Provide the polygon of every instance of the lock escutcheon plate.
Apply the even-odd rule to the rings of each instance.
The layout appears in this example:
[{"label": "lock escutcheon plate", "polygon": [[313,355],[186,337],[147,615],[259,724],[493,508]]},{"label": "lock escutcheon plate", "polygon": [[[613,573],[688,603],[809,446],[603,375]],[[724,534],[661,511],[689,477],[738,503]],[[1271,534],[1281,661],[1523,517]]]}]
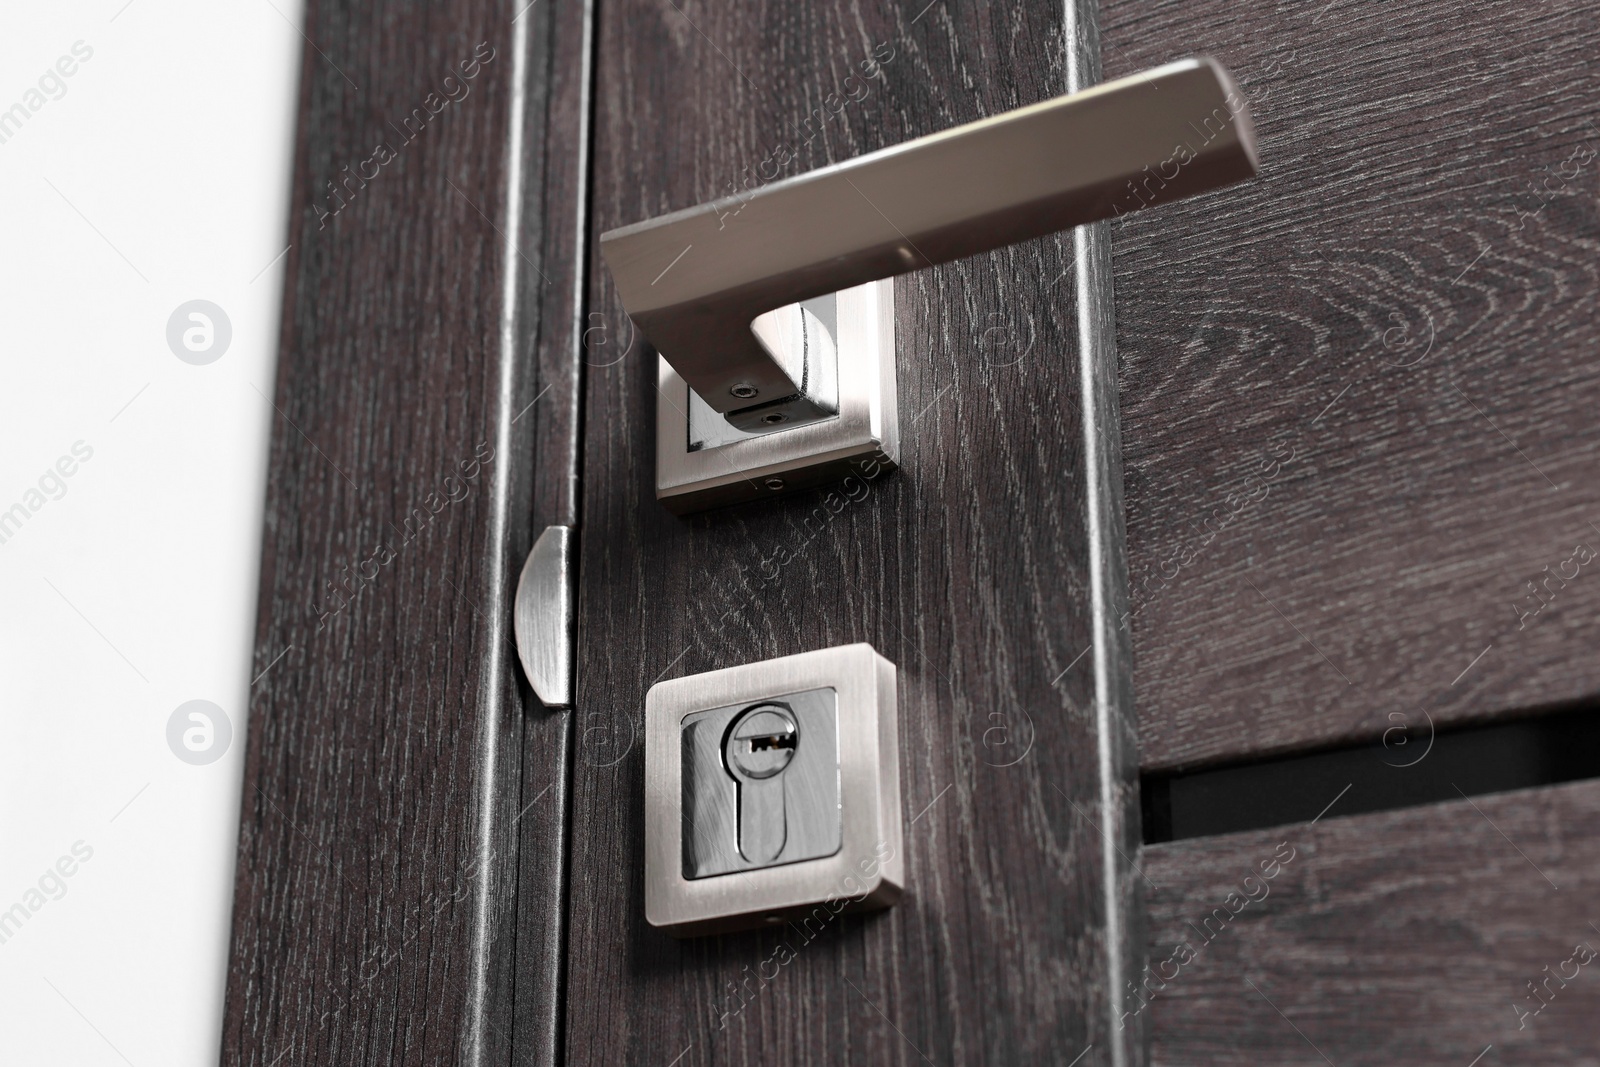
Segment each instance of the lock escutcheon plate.
[{"label": "lock escutcheon plate", "polygon": [[[648,922],[681,937],[754,927],[816,913],[829,917],[842,911],[890,906],[899,896],[903,880],[895,667],[865,644],[837,647],[657,683],[646,696],[645,905]],[[738,785],[723,762],[722,748],[734,719],[758,704],[781,703],[794,709],[797,736],[793,761],[773,781],[797,775],[785,799],[787,818],[795,786],[803,783],[801,762],[814,742],[818,755],[827,755],[826,716],[813,719],[807,702],[825,708],[831,692],[836,738],[831,762],[836,770],[838,844],[830,849],[827,834],[814,834],[790,819],[785,842],[773,861],[753,863],[739,851],[737,822],[726,800]],[[717,860],[685,847],[685,834],[698,838],[703,812],[686,812],[686,798],[699,787],[685,780],[701,774],[702,753],[684,751],[691,734],[696,746],[704,745],[705,773],[727,785],[722,815],[707,839],[721,842]],[[725,873],[690,874],[702,862],[725,865]]]}]

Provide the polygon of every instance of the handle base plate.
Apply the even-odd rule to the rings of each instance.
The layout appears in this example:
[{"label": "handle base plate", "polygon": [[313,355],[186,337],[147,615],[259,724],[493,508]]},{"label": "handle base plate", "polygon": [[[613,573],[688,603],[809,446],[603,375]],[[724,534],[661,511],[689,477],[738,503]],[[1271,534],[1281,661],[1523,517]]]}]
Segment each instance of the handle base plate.
[{"label": "handle base plate", "polygon": [[665,359],[658,359],[657,498],[672,511],[681,515],[857,479],[864,485],[897,466],[899,445],[895,366],[893,283],[889,278],[837,292],[832,334],[837,348],[837,416],[760,434],[745,434],[733,428],[693,394]]}]

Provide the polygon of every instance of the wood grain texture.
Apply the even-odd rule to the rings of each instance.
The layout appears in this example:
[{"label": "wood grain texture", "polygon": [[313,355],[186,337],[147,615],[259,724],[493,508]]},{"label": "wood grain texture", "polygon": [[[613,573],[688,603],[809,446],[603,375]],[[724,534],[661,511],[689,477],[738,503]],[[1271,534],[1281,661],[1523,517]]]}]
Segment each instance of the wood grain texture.
[{"label": "wood grain texture", "polygon": [[[553,1063],[556,1051],[568,719],[542,711],[522,684],[509,631],[509,597],[536,524],[574,521],[583,184],[585,5],[519,4],[473,0],[434,4],[312,0],[307,6],[291,229],[268,487],[255,682],[250,711],[222,1058],[228,1064]],[[327,184],[356,175],[338,196]]]},{"label": "wood grain texture", "polygon": [[[1126,650],[1114,623],[1097,630],[1089,579],[1098,573],[1115,599],[1121,574],[1115,408],[1105,304],[1108,263],[1100,230],[1031,244],[900,279],[896,287],[903,467],[846,494],[818,492],[679,520],[654,501],[655,354],[635,343],[603,269],[594,272],[595,309],[627,355],[588,368],[566,1053],[573,1064],[1142,1063],[1138,1035],[1116,1029],[1117,975],[1142,943],[1127,860],[1137,835]],[[622,0],[600,8],[594,212],[597,231],[712,199],[745,179],[796,173],[1065,91],[1072,50],[1092,65],[1093,28],[1064,26],[1061,4],[860,8],[846,0],[735,6]],[[909,887],[889,912],[837,919],[812,940],[795,927],[680,942],[646,925],[643,900],[642,717],[646,689],[657,680],[857,641],[868,641],[899,666],[901,772]],[[879,49],[882,79],[845,83]],[[1103,537],[1089,543],[1090,500]]]},{"label": "wood grain texture", "polygon": [[[1108,78],[1187,53],[1213,53],[1238,75],[1259,125],[1262,174],[1257,182],[1121,221],[1113,228],[1136,677],[1144,767],[1171,768],[1377,736],[1402,713],[1413,723],[1479,720],[1600,691],[1590,623],[1600,608],[1600,579],[1573,559],[1579,544],[1600,551],[1594,472],[1600,459],[1600,364],[1595,363],[1600,220],[1600,15],[1578,0],[1533,4],[1308,0],[1264,6],[1149,0],[1108,0],[1103,4]],[[1550,567],[1553,601],[1533,618],[1528,583]]]},{"label": "wood grain texture", "polygon": [[[1217,1067],[1269,1064],[1472,1064],[1482,1054],[1482,1065],[1600,1064],[1600,960],[1568,962],[1579,944],[1600,953],[1595,897],[1600,890],[1600,783],[1593,782],[1484,796],[1389,813],[1337,818],[1337,810],[1317,823],[1147,847],[1143,854],[1150,925],[1152,1063]],[[1259,870],[1285,842],[1294,857],[1265,882]]]}]

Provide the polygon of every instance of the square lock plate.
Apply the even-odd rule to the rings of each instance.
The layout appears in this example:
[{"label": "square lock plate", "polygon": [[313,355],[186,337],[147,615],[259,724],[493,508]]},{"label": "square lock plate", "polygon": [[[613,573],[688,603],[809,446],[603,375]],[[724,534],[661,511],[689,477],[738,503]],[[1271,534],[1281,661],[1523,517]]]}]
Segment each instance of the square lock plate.
[{"label": "square lock plate", "polygon": [[864,643],[834,648],[657,683],[646,697],[646,912],[649,923],[680,936],[759,926],[812,914],[887,907],[898,898],[903,881],[898,763],[895,667]]}]

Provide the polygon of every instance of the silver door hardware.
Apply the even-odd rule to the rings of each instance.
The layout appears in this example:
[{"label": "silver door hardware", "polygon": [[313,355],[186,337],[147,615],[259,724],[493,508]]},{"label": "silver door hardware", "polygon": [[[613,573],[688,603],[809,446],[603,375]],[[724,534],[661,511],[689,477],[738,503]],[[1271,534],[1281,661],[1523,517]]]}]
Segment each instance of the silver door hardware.
[{"label": "silver door hardware", "polygon": [[646,914],[649,922],[680,937],[750,927],[813,915],[829,918],[842,911],[887,907],[897,899],[903,885],[898,763],[895,667],[864,643],[833,648],[657,683],[646,696]]},{"label": "silver door hardware", "polygon": [[[738,850],[750,862],[764,865],[776,860],[788,841],[786,790],[789,779],[782,775],[792,761],[800,738],[788,704],[765,703],[743,710],[726,733],[722,754],[729,774],[738,782]],[[836,809],[836,798],[830,788],[827,795],[828,806]],[[829,770],[836,776],[836,758]]]},{"label": "silver door hardware", "polygon": [[1209,57],[1183,61],[945,131],[760,188],[605,233],[600,246],[625,308],[659,354],[658,497],[679,512],[795,489],[840,475],[852,458],[880,452],[889,464],[895,460],[893,299],[886,278],[1244,180],[1258,171],[1253,128],[1241,95],[1228,72]]},{"label": "silver door hardware", "polygon": [[572,703],[572,667],[573,579],[571,562],[575,532],[570,526],[549,526],[539,535],[524,564],[514,601],[513,624],[517,653],[534,694],[548,707],[570,707]]},{"label": "silver door hardware", "polygon": [[837,692],[828,687],[687,715],[682,721],[682,876],[692,879],[834,855],[841,846]]},{"label": "silver door hardware", "polygon": [[[899,448],[894,355],[893,282],[886,279],[805,301],[806,320],[819,344],[828,346],[830,375],[816,377],[834,382],[836,414],[821,421],[778,422],[764,431],[742,431],[704,402],[664,358],[657,361],[657,497],[670,509],[681,514],[839,481],[869,465],[869,477],[895,467]],[[848,358],[838,360],[833,350],[845,352]]]}]

